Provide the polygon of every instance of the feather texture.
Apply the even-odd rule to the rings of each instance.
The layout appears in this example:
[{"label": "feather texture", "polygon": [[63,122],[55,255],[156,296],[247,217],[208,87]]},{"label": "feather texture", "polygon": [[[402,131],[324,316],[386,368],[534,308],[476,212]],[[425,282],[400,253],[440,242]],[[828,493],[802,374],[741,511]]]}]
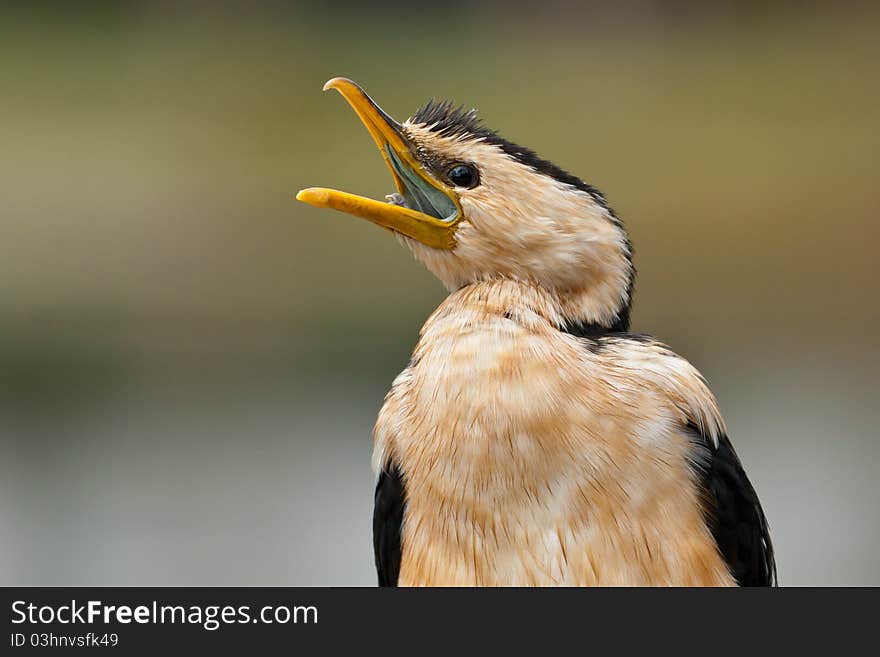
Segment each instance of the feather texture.
[{"label": "feather texture", "polygon": [[715,401],[697,370],[650,337],[608,336],[601,343],[563,333],[553,297],[536,287],[507,280],[473,284],[450,295],[425,324],[410,366],[396,379],[377,420],[375,463],[380,469],[395,462],[406,482],[406,509],[401,532],[400,585],[735,585],[735,580],[703,511],[703,481],[693,464],[701,458],[690,427],[696,426],[714,450],[726,432]]}]

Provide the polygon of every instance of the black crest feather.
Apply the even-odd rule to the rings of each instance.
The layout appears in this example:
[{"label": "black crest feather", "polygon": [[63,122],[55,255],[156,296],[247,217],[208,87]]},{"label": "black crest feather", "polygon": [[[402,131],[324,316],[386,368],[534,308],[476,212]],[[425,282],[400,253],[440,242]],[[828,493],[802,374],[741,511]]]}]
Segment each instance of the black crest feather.
[{"label": "black crest feather", "polygon": [[484,127],[477,116],[476,109],[467,110],[463,105],[457,106],[451,101],[440,101],[433,99],[429,101],[414,114],[411,120],[414,123],[426,125],[430,130],[440,135],[450,137],[468,137],[479,138],[494,135],[494,132]]}]

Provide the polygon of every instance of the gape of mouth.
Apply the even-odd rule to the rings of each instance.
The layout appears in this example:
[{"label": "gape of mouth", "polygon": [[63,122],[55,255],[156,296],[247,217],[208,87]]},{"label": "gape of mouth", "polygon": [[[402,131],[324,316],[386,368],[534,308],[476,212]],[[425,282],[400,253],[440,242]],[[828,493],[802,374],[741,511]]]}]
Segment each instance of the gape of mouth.
[{"label": "gape of mouth", "polygon": [[421,174],[414,171],[406,164],[400,158],[390,146],[386,145],[387,160],[403,188],[401,192],[385,196],[389,203],[402,206],[428,215],[445,222],[451,222],[455,220],[458,210],[454,202],[444,192],[425,180]]},{"label": "gape of mouth", "polygon": [[386,195],[385,198],[389,204],[407,208],[412,209],[407,203],[406,199],[400,194],[395,192],[391,194]]}]

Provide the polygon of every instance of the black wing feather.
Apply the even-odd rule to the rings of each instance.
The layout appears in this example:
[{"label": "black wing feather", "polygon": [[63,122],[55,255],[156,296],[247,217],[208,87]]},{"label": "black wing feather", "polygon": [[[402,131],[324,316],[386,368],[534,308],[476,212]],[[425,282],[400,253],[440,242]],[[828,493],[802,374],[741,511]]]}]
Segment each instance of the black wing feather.
[{"label": "black wing feather", "polygon": [[700,468],[699,477],[706,508],[706,520],[720,552],[739,586],[775,586],[777,582],[775,559],[767,521],[758,498],[728,437],[724,435],[720,437],[718,446],[714,447],[708,437],[703,435],[692,425],[689,429],[700,436],[699,440],[708,450],[707,458]]},{"label": "black wing feather", "polygon": [[379,586],[386,587],[397,587],[401,558],[401,533],[405,503],[404,482],[399,468],[395,465],[389,464],[380,474],[377,481],[374,498],[373,531],[374,552]]}]

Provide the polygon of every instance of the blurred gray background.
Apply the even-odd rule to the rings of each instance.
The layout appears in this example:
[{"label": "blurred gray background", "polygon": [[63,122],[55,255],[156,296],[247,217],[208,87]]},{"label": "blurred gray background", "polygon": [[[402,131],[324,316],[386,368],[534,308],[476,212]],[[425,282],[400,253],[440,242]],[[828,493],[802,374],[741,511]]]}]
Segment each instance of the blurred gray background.
[{"label": "blurred gray background", "polygon": [[0,14],[0,584],[83,585],[372,585],[370,430],[386,389],[407,360],[421,324],[445,292],[389,235],[365,222],[294,202],[301,187],[327,185],[380,198],[393,186],[365,131],[340,97],[319,91],[326,78],[344,74],[362,83],[390,113],[402,119],[432,95],[478,107],[486,123],[602,188],[632,233],[639,270],[633,328],[659,336],[701,368],[718,396],[733,439],[770,517],[783,585],[880,584],[877,291],[880,14],[871,4],[753,3],[504,3],[455,1],[440,4],[386,3],[323,5],[141,2],[30,4]]}]

